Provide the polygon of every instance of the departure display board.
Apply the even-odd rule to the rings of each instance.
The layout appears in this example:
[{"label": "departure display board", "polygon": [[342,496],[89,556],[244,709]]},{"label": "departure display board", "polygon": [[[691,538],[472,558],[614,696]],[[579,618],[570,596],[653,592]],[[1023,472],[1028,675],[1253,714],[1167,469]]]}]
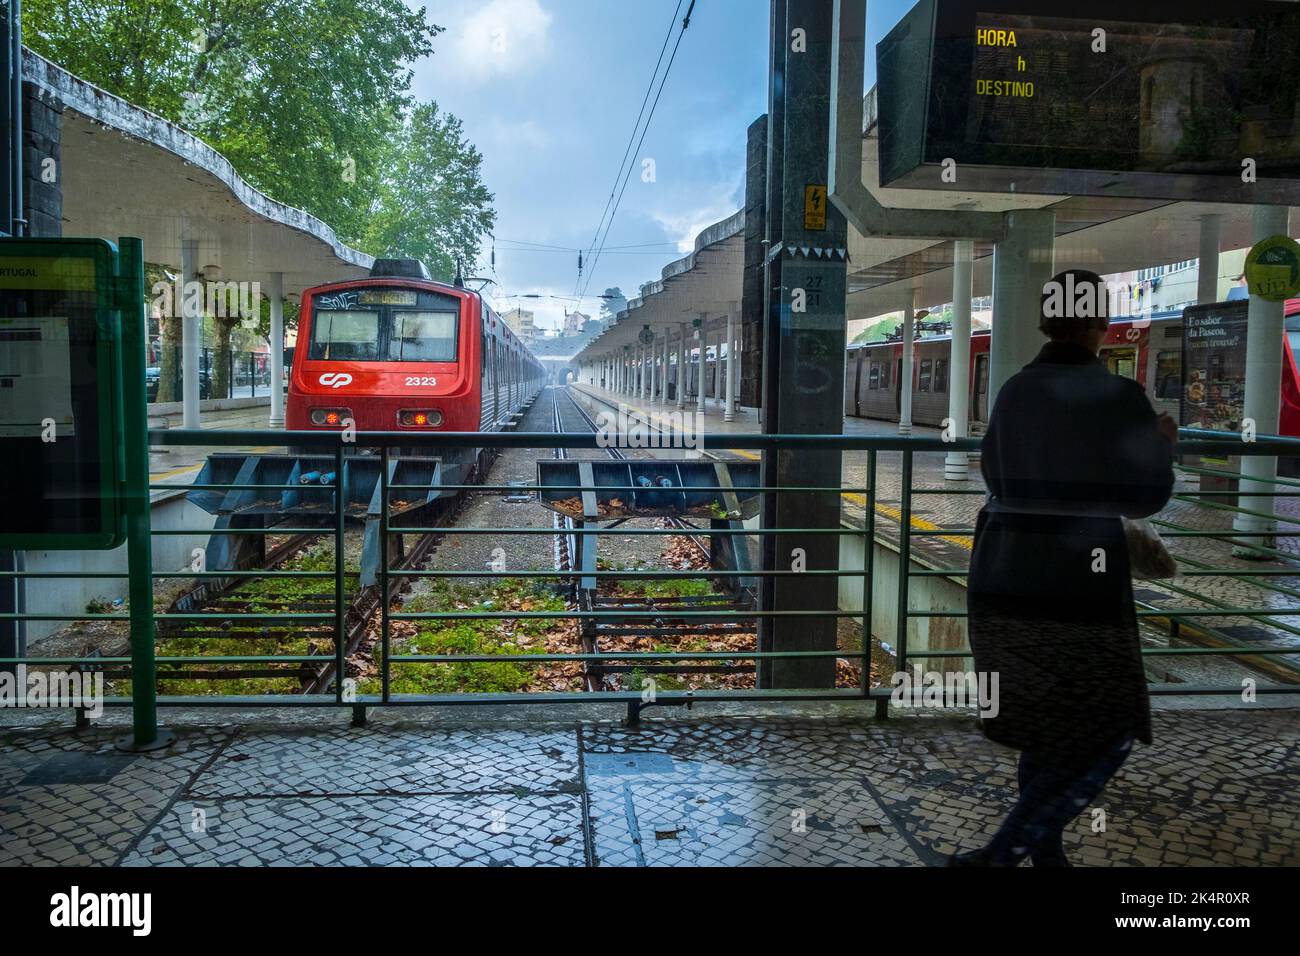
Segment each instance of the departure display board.
[{"label": "departure display board", "polygon": [[1103,0],[1074,5],[1067,16],[1033,0],[921,0],[877,47],[881,185],[922,188],[1110,195],[1158,199],[1284,203],[1300,201],[1300,4],[1259,0],[1225,3]]},{"label": "departure display board", "polygon": [[120,322],[113,303],[117,253],[110,243],[94,240],[4,239],[0,241],[0,452],[5,460],[0,472],[0,492],[7,507],[0,509],[0,548],[108,548],[122,541],[122,404],[119,362]]}]

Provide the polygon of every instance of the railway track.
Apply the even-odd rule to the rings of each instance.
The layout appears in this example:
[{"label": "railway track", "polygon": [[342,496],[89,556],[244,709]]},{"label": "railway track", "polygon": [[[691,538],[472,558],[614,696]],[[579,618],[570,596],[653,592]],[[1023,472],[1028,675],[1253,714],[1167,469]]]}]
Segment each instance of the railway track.
[{"label": "railway track", "polygon": [[[581,612],[660,611],[657,617],[584,618],[580,629],[583,654],[601,654],[602,642],[624,651],[646,641],[708,641],[755,634],[756,618],[746,623],[745,612],[753,608],[746,598],[722,592],[641,597],[604,592],[598,587],[595,592],[576,589]],[[638,672],[653,679],[655,675],[697,675],[730,676],[754,672],[753,664],[739,665],[729,661],[712,664],[673,664],[667,655],[663,663],[647,664],[604,663],[598,660],[584,665],[584,675],[590,690],[617,690],[616,680],[628,681]],[[566,388],[562,400],[557,389],[553,389],[555,428],[570,433],[598,431],[598,424]],[[706,565],[710,560],[710,547],[698,528],[678,517],[662,519],[691,542]],[[684,615],[695,611],[734,611],[737,620],[727,625],[704,624]],[[599,456],[626,461],[630,456],[613,446],[602,449]],[[570,562],[556,567],[571,574],[577,570]],[[575,521],[564,516],[563,527],[571,529]]]},{"label": "railway track", "polygon": [[[333,530],[323,529],[318,533],[292,534],[269,551],[261,563],[266,576],[241,575],[210,579],[172,601],[166,613],[216,615],[229,615],[229,619],[212,618],[212,626],[178,626],[172,622],[161,622],[157,637],[158,641],[307,641],[308,653],[321,661],[287,667],[270,661],[253,666],[222,666],[214,669],[195,665],[162,668],[158,680],[228,681],[258,679],[294,679],[301,694],[328,693],[337,678],[336,628],[332,621],[313,626],[237,624],[242,615],[302,613],[334,616],[337,611],[335,593],[325,577],[305,579],[325,586],[318,591],[286,587],[283,594],[274,583],[295,580],[270,573],[281,570],[318,544],[333,537]],[[381,583],[355,589],[343,611],[345,663],[361,648],[372,620],[382,607]],[[448,533],[421,534],[408,548],[397,535],[398,556],[389,560],[386,598],[391,603],[412,578],[401,572],[421,570]],[[455,525],[469,495],[462,493],[404,513],[412,524],[446,528]],[[473,470],[469,484],[484,482],[494,459],[489,452],[483,472]],[[351,536],[345,536],[345,580],[356,580],[356,571],[346,571],[346,542]]]}]

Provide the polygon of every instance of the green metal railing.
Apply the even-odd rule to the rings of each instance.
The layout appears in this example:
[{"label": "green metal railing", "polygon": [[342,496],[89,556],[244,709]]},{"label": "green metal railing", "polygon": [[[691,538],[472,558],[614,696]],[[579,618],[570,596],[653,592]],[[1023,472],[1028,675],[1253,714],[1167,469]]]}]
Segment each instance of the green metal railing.
[{"label": "green metal railing", "polygon": [[[1200,646],[1142,647],[1142,656],[1189,656],[1294,657],[1282,670],[1299,686],[1271,685],[1256,688],[1262,694],[1300,691],[1300,627],[1277,618],[1300,617],[1300,589],[1269,582],[1268,577],[1300,577],[1300,553],[1257,543],[1250,539],[1300,538],[1300,509],[1292,515],[1216,502],[1215,498],[1287,499],[1300,497],[1300,480],[1285,477],[1257,478],[1240,472],[1179,463],[1175,471],[1184,476],[1206,476],[1228,481],[1268,485],[1268,490],[1177,489],[1170,498],[1223,515],[1244,515],[1277,525],[1257,532],[1233,527],[1198,529],[1158,515],[1150,520],[1168,542],[1178,568],[1178,579],[1153,581],[1150,586],[1201,603],[1169,606],[1137,600],[1138,621],[1166,623],[1172,639],[1194,631],[1211,644]],[[910,660],[965,658],[971,653],[964,649],[927,649],[914,652],[909,646],[909,622],[923,618],[966,619],[965,609],[926,610],[910,607],[911,579],[922,577],[965,578],[968,569],[953,567],[911,568],[912,537],[974,535],[974,527],[953,526],[918,531],[910,526],[914,496],[984,495],[983,489],[913,487],[913,457],[906,454],[902,468],[903,501],[899,543],[900,565],[909,569],[899,576],[898,617],[896,630],[898,669],[903,672]],[[1300,439],[1265,435],[1256,442],[1225,440],[1220,432],[1183,428],[1175,451],[1179,457],[1225,454],[1236,457],[1294,458],[1300,456]],[[1233,606],[1178,582],[1183,578],[1221,578],[1294,600],[1291,606],[1273,607]],[[1223,543],[1256,559],[1289,562],[1291,567],[1214,566],[1181,551],[1175,543],[1188,539],[1203,539]],[[1279,635],[1297,639],[1289,645],[1240,643],[1208,622],[1218,618],[1237,618],[1264,623]],[[1237,695],[1241,686],[1173,685],[1153,686],[1152,693],[1179,695]]]},{"label": "green metal railing", "polygon": [[[917,456],[978,450],[979,440],[858,436],[704,435],[702,451],[817,449],[860,456],[864,469],[860,487],[756,487],[759,494],[846,493],[863,499],[862,524],[812,528],[708,527],[698,533],[749,541],[771,536],[830,536],[862,542],[862,568],[754,569],[601,569],[581,575],[611,582],[757,578],[768,582],[791,576],[861,580],[862,607],[802,609],[673,609],[671,618],[703,624],[785,618],[853,619],[862,625],[862,647],[791,651],[707,650],[600,651],[592,653],[394,653],[394,627],[450,626],[463,621],[572,622],[579,628],[609,621],[649,621],[666,616],[660,609],[523,610],[442,607],[432,610],[392,610],[389,594],[395,579],[517,579],[542,583],[568,581],[580,575],[546,567],[504,571],[397,568],[391,562],[393,541],[409,535],[555,536],[550,524],[522,527],[392,524],[389,507],[380,508],[378,607],[379,692],[355,693],[348,683],[347,517],[342,479],[333,484],[333,506],[319,525],[293,520],[290,527],[224,528],[222,535],[306,536],[333,543],[333,565],[330,569],[233,571],[185,568],[130,576],[130,600],[152,604],[153,584],[160,581],[330,580],[333,602],[327,611],[156,612],[151,628],[131,630],[129,657],[3,659],[0,664],[101,669],[132,678],[134,697],[116,696],[104,703],[135,707],[137,737],[149,737],[157,686],[195,667],[228,668],[231,674],[298,674],[303,667],[332,666],[327,693],[164,694],[155,699],[161,706],[350,706],[361,715],[370,706],[577,702],[643,702],[641,689],[430,693],[393,693],[393,668],[567,664],[648,668],[733,665],[732,674],[756,674],[762,661],[831,658],[857,666],[856,686],[803,689],[728,687],[655,691],[655,704],[683,704],[711,700],[871,700],[881,713],[893,688],[871,685],[876,549],[896,548],[899,562],[894,661],[900,673],[913,661],[969,657],[969,650],[910,647],[909,624],[919,618],[965,618],[965,609],[936,610],[910,607],[914,579],[929,577],[963,578],[967,568],[935,565],[935,552],[912,541],[974,534],[971,527],[914,527],[914,499],[984,494],[980,488],[915,487]],[[1183,581],[1158,585],[1200,605],[1138,606],[1139,618],[1168,622],[1172,634],[1210,634],[1218,645],[1144,648],[1144,655],[1218,655],[1280,659],[1300,653],[1300,629],[1283,618],[1300,618],[1300,590],[1278,579],[1300,575],[1300,557],[1273,545],[1280,538],[1300,536],[1300,530],[1251,531],[1188,527],[1176,521],[1157,519],[1170,542],[1197,537],[1248,550],[1262,559],[1296,562],[1292,567],[1215,566],[1189,555],[1180,559],[1188,578],[1230,578],[1284,601],[1273,606],[1234,607],[1199,593]],[[333,432],[278,433],[279,443],[333,455],[338,476],[344,475],[345,458],[362,448],[381,457],[381,501],[418,487],[388,483],[392,450],[417,448],[431,455],[453,448],[597,449],[596,434],[511,433],[463,434],[359,433],[352,444]],[[174,627],[227,621],[293,630],[332,641],[332,654],[155,654],[157,640],[187,633]],[[1205,509],[1202,516],[1243,515],[1300,527],[1300,518],[1220,501],[1233,496],[1264,501],[1300,497],[1300,481],[1278,477],[1275,491],[1178,491],[1177,500]],[[1184,430],[1179,454],[1300,457],[1300,441],[1268,437],[1249,444]],[[170,431],[150,433],[154,446],[236,448],[265,444],[267,431]],[[1279,643],[1236,643],[1203,622],[1217,618],[1241,618],[1265,624],[1280,636]],[[882,456],[897,457],[900,479],[895,536],[877,518],[881,497]],[[130,621],[129,613],[34,613],[0,614],[14,621]],[[582,486],[464,484],[443,487],[448,490],[513,493],[580,492]],[[3,577],[128,579],[119,572],[9,571]],[[1240,693],[1240,686],[1153,686],[1156,694]],[[683,528],[619,527],[617,537],[681,536]],[[211,528],[146,528],[149,536],[209,536]],[[579,527],[566,532],[576,536],[607,535],[602,527]],[[1282,683],[1258,688],[1263,693],[1300,690]],[[232,485],[184,486],[185,490],[228,490]],[[296,485],[264,485],[266,491],[295,489]],[[150,488],[177,491],[175,484],[152,484]],[[1213,477],[1241,478],[1225,470]]]}]

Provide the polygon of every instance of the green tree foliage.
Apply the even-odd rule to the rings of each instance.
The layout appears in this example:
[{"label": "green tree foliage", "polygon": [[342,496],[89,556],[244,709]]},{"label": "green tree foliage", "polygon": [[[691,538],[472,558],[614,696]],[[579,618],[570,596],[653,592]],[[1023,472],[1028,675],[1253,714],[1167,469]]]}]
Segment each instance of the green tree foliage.
[{"label": "green tree foliage", "polygon": [[613,321],[618,312],[627,308],[627,300],[619,287],[605,288],[600,307],[600,319],[606,324]]},{"label": "green tree foliage", "polygon": [[245,179],[275,199],[310,212],[332,226],[343,240],[378,255],[398,251],[431,259],[429,265],[450,276],[445,264],[459,254],[472,261],[478,231],[491,225],[491,197],[480,181],[481,155],[464,141],[459,121],[431,104],[416,106],[409,96],[412,62],[433,52],[433,40],[443,29],[427,22],[424,9],[413,10],[399,0],[29,0],[24,5],[25,40],[33,49],[80,76],[191,131],[228,158]]},{"label": "green tree foliage", "polygon": [[477,259],[482,234],[491,230],[495,221],[491,194],[481,182],[481,153],[464,139],[461,121],[430,103],[415,107],[392,139],[385,168],[381,174],[375,212],[370,218],[363,245],[376,255],[417,258],[425,262],[435,277],[448,282],[455,274],[457,259],[469,270]]}]

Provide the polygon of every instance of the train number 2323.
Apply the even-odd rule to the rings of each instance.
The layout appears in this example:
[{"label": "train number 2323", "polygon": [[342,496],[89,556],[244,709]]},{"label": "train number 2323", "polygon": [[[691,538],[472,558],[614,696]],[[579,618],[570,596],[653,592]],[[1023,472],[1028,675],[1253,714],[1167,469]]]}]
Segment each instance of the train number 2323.
[{"label": "train number 2323", "polygon": [[435,387],[437,384],[437,379],[432,376],[409,376],[405,378],[405,386],[410,387]]}]

